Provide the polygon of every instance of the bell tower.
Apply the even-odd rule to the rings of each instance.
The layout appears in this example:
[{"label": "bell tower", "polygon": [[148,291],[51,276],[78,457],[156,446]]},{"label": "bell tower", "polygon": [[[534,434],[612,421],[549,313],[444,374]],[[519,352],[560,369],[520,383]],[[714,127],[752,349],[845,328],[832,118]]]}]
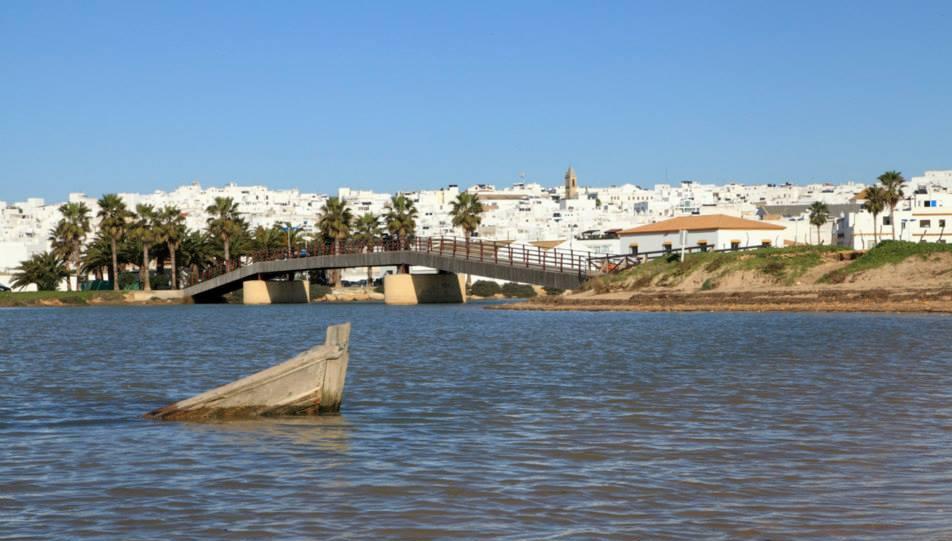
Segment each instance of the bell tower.
[{"label": "bell tower", "polygon": [[578,192],[577,177],[573,167],[569,166],[564,178],[565,182],[565,199],[578,199]]}]

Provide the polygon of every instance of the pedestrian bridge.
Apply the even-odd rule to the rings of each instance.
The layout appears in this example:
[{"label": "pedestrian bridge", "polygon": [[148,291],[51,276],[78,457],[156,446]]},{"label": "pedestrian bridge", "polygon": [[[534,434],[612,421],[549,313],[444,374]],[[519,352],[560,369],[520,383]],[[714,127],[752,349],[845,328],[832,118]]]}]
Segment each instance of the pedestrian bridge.
[{"label": "pedestrian bridge", "polygon": [[390,240],[371,243],[344,242],[338,246],[330,245],[319,247],[317,254],[300,256],[282,251],[252,255],[248,263],[233,269],[223,268],[211,269],[202,276],[200,281],[185,288],[184,293],[197,302],[216,302],[225,294],[242,288],[245,281],[287,276],[295,272],[367,267],[398,266],[419,266],[433,268],[443,273],[466,274],[562,289],[576,289],[593,272],[599,272],[588,252],[520,246],[514,246],[506,242],[479,240],[467,240],[453,237],[419,238],[410,240]]}]

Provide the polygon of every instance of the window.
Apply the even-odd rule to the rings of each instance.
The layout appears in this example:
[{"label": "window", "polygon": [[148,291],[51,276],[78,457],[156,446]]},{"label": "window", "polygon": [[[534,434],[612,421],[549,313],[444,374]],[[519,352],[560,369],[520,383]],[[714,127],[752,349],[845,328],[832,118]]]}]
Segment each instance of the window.
[{"label": "window", "polygon": [[891,217],[888,215],[884,215],[882,224],[886,226],[892,225],[891,224]]},{"label": "window", "polygon": [[764,241],[763,239],[761,246],[764,247],[770,247],[772,244],[770,240],[765,239]]},{"label": "window", "polygon": [[671,253],[672,251],[672,245],[671,241],[665,241],[663,244],[663,250],[667,253]]},{"label": "window", "polygon": [[704,252],[708,251],[708,244],[706,240],[699,240],[698,242],[698,246],[700,250],[700,251]]},{"label": "window", "polygon": [[730,249],[733,250],[738,250],[740,247],[740,241],[738,240],[731,240],[730,243]]},{"label": "window", "polygon": [[927,229],[931,227],[931,220],[923,219],[924,220],[920,220],[919,225],[920,228]]},{"label": "window", "polygon": [[638,244],[636,243],[631,243],[629,246],[631,255],[638,255]]},{"label": "window", "polygon": [[938,221],[938,227],[944,229],[946,226],[946,221],[945,219],[941,219],[939,220]]}]

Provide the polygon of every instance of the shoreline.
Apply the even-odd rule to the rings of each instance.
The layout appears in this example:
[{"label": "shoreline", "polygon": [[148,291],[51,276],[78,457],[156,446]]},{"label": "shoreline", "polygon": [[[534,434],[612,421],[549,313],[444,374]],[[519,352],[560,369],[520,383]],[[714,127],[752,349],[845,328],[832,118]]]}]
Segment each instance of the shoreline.
[{"label": "shoreline", "polygon": [[490,306],[485,308],[493,310],[530,311],[648,312],[857,312],[884,313],[952,313],[952,287],[884,290],[880,289],[847,289],[825,288],[803,289],[776,289],[756,291],[706,292],[685,292],[663,291],[637,292],[621,297],[617,294],[610,298],[594,295],[587,296],[545,297],[524,302]]},{"label": "shoreline", "polygon": [[0,293],[0,308],[65,307],[115,306],[160,306],[186,304],[190,303],[190,299],[184,297],[180,290],[156,290],[151,292],[137,291],[56,291],[9,292]]}]

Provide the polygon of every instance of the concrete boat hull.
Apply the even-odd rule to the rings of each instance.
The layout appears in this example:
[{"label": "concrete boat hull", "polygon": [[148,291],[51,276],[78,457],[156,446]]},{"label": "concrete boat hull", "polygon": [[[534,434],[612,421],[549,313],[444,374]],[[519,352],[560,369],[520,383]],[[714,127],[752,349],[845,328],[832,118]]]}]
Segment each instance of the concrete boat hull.
[{"label": "concrete boat hull", "polygon": [[338,412],[342,401],[348,358],[350,323],[328,326],[325,343],[304,352],[283,363],[225,385],[147,413],[145,417],[167,420],[206,420],[263,416],[310,415]]}]

